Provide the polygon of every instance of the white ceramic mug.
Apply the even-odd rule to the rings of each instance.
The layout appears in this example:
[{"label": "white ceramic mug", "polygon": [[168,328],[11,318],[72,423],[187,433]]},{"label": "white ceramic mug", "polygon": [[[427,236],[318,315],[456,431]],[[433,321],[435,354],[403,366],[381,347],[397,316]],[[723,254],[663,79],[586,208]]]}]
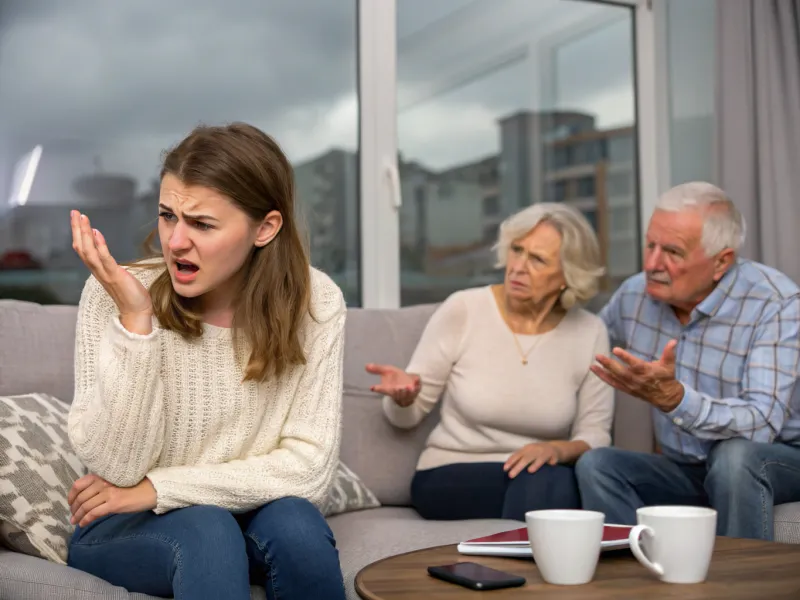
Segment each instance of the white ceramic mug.
[{"label": "white ceramic mug", "polygon": [[631,530],[629,536],[630,547],[635,557],[662,581],[670,583],[697,583],[705,581],[712,556],[716,535],[717,512],[709,508],[690,506],[651,506],[637,509],[637,525]]},{"label": "white ceramic mug", "polygon": [[527,512],[525,516],[533,557],[542,578],[548,583],[560,585],[578,585],[590,582],[594,576],[600,553],[605,517],[603,513],[583,510],[541,510]]}]

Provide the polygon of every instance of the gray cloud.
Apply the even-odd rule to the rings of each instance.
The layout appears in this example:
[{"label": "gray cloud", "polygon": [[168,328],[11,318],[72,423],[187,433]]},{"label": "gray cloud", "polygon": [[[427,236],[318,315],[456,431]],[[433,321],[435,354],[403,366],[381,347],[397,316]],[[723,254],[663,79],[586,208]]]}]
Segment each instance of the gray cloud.
[{"label": "gray cloud", "polygon": [[[323,0],[296,2],[229,1],[224,3],[212,0],[159,2],[155,0],[115,3],[96,1],[46,3],[49,9],[36,12],[24,1],[4,10],[9,21],[0,22],[0,78],[6,82],[0,90],[6,127],[51,136],[113,136],[135,131],[183,131],[197,121],[276,118],[292,108],[332,100],[355,89],[355,3]],[[23,7],[15,17],[11,8]]]},{"label": "gray cloud", "polygon": [[[332,146],[357,147],[356,0],[145,0],[113,2],[106,0],[73,0],[66,2],[11,0],[0,9],[0,154],[15,157],[41,142],[45,147],[41,176],[51,178],[48,190],[68,187],[70,178],[92,170],[99,159],[104,168],[130,173],[143,183],[155,174],[160,150],[177,141],[197,122],[249,121],[274,135],[294,161],[304,160]],[[522,57],[504,64],[492,64],[503,43],[513,37],[533,42],[565,19],[624,11],[618,7],[552,0],[398,0],[399,95],[412,94],[418,104],[399,115],[401,148],[407,156],[441,167],[497,150],[496,118],[515,110],[539,107],[540,83],[531,69],[535,56]],[[619,47],[631,41],[618,34],[613,44],[602,39],[579,53],[563,67],[578,85],[571,96],[586,98],[586,109],[592,109],[591,97],[630,85],[627,66],[618,59]]]}]

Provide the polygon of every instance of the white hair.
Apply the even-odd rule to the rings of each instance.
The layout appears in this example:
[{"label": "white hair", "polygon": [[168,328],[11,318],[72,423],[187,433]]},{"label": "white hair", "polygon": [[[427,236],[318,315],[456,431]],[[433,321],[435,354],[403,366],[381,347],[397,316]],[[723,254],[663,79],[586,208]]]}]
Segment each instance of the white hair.
[{"label": "white hair", "polygon": [[560,300],[563,307],[567,310],[577,303],[586,303],[596,294],[599,288],[600,279],[605,272],[601,259],[599,244],[595,232],[585,217],[579,210],[562,203],[536,203],[508,217],[501,223],[497,242],[494,247],[497,255],[496,267],[505,267],[510,246],[513,242],[527,236],[539,223],[548,223],[558,231],[561,237],[560,260],[567,287],[562,293]]},{"label": "white hair", "polygon": [[707,182],[687,182],[674,187],[663,194],[657,201],[656,210],[678,212],[689,209],[701,211],[704,216],[701,243],[707,255],[712,256],[728,248],[738,253],[745,239],[745,224],[743,216],[723,190]]}]

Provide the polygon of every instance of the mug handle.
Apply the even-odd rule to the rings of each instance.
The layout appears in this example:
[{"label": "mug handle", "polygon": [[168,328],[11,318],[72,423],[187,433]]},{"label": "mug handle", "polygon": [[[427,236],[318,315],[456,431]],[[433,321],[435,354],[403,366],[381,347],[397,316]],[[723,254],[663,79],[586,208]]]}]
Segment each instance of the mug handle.
[{"label": "mug handle", "polygon": [[632,552],[639,562],[658,577],[664,576],[664,569],[660,564],[652,562],[644,553],[640,546],[640,538],[644,532],[653,538],[655,534],[654,530],[646,525],[637,525],[630,530],[629,537],[629,544]]}]

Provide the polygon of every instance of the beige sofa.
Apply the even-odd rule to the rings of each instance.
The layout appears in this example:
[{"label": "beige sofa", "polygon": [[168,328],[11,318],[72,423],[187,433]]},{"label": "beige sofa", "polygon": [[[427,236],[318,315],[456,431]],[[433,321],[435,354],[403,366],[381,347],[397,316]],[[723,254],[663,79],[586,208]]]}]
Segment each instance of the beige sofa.
[{"label": "beige sofa", "polygon": [[[376,559],[414,549],[453,542],[520,526],[516,522],[497,520],[442,522],[423,521],[409,506],[409,486],[418,454],[437,417],[434,412],[416,431],[394,430],[383,418],[379,398],[368,390],[374,378],[364,372],[364,363],[372,361],[405,365],[434,307],[427,305],[389,311],[349,309],[346,333],[342,460],[358,474],[384,505],[380,508],[334,516],[328,519],[337,539],[349,598],[357,598],[352,585],[357,571]],[[76,308],[0,300],[0,396],[42,391],[70,401],[73,390],[73,343]],[[82,600],[87,599],[144,600],[150,596],[129,593],[86,574],[36,558],[0,549],[0,597],[4,600]],[[652,451],[652,431],[647,407],[631,398],[618,399],[613,442],[623,448]],[[800,503],[777,507],[776,530],[779,541],[800,543]],[[264,598],[263,589],[253,587],[252,598]]]}]

